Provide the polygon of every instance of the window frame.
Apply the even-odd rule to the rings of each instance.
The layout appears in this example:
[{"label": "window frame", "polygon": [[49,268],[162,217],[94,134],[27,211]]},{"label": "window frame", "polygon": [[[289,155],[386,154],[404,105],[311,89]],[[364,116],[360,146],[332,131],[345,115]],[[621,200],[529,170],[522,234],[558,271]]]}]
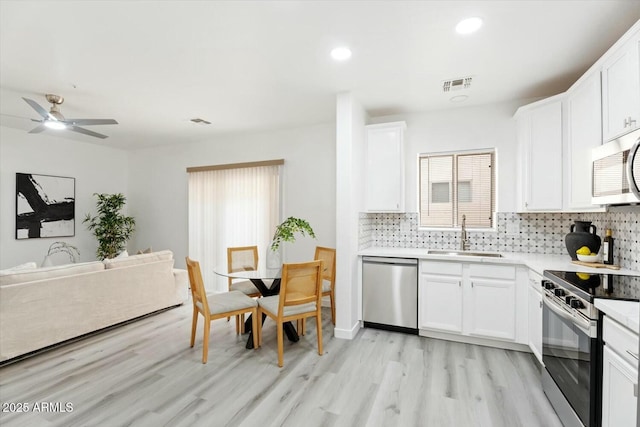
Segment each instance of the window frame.
[{"label": "window frame", "polygon": [[[487,154],[491,155],[491,181],[492,185],[491,194],[491,225],[487,227],[467,226],[467,230],[473,230],[477,232],[496,232],[496,212],[498,188],[497,169],[497,148],[486,148],[465,150],[430,152],[424,152],[418,153],[417,160],[417,197],[418,229],[422,231],[458,231],[461,225],[457,223],[458,199],[457,182],[457,156],[481,154]],[[421,219],[422,213],[422,192],[423,188],[422,183],[422,159],[429,157],[441,157],[443,156],[453,156],[452,161],[453,166],[451,186],[454,203],[454,217],[456,221],[453,226],[422,225]]]}]

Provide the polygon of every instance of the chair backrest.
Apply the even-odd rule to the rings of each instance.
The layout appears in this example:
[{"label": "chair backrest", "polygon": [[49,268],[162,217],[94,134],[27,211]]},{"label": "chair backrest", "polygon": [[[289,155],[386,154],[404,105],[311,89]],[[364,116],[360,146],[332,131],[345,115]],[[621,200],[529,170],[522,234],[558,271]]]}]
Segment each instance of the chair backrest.
[{"label": "chair backrest", "polygon": [[336,266],[336,250],[332,248],[316,246],[314,260],[322,260],[324,263],[324,268],[322,274],[322,279],[330,282],[333,290],[335,284]]},{"label": "chair backrest", "polygon": [[[258,266],[258,250],[257,246],[245,246],[243,247],[231,247],[227,248],[227,256],[228,272],[244,271],[251,270],[256,270]],[[229,287],[231,285],[233,278],[228,279]]]},{"label": "chair backrest", "polygon": [[281,316],[285,306],[304,304],[312,302],[321,303],[323,260],[319,260],[302,263],[283,264],[280,291],[279,315]]},{"label": "chair backrest", "polygon": [[209,316],[209,307],[200,268],[199,262],[186,257],[186,262],[192,296],[193,304],[201,310],[205,316]]}]

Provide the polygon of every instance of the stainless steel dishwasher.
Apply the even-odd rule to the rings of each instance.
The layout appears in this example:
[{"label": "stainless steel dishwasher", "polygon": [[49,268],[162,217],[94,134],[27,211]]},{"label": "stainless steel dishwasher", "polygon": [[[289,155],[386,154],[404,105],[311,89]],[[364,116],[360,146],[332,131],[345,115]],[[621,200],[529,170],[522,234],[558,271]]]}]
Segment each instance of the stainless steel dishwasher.
[{"label": "stainless steel dishwasher", "polygon": [[418,292],[417,282],[418,278],[417,267],[417,259],[394,258],[388,257],[363,257],[362,274],[363,314],[364,326],[414,334],[418,334],[417,319]]}]

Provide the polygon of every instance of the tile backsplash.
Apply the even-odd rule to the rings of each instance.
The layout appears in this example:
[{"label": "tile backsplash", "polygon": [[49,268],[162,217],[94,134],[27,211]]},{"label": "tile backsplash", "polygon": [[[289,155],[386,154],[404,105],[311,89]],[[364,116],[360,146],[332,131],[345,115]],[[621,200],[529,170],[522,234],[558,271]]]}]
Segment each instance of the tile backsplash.
[{"label": "tile backsplash", "polygon": [[[605,229],[610,228],[615,239],[614,250],[614,262],[625,268],[640,271],[640,211],[632,209],[599,213],[507,213],[501,212],[496,214],[496,230],[484,232],[469,230],[470,250],[481,251],[553,254],[562,255],[567,254],[564,239],[574,221],[591,221],[597,229],[597,234],[604,239]],[[360,213],[359,249],[370,247],[397,247],[435,249],[458,249],[460,244],[460,232],[454,230],[446,231],[420,230],[418,226],[418,213],[391,214],[387,213]]]}]

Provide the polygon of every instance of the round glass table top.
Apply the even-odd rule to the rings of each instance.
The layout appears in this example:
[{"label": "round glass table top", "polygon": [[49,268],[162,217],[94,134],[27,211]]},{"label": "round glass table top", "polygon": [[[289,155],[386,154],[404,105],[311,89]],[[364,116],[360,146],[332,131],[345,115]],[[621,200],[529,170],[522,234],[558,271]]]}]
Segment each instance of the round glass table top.
[{"label": "round glass table top", "polygon": [[221,276],[240,279],[261,279],[265,280],[274,279],[279,279],[281,276],[281,268],[272,268],[260,267],[256,270],[243,270],[232,272],[228,272],[228,269],[226,265],[222,266],[218,266],[214,268],[214,273]]}]

